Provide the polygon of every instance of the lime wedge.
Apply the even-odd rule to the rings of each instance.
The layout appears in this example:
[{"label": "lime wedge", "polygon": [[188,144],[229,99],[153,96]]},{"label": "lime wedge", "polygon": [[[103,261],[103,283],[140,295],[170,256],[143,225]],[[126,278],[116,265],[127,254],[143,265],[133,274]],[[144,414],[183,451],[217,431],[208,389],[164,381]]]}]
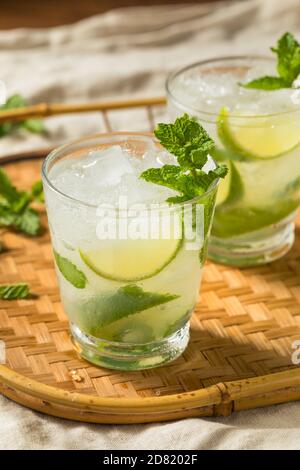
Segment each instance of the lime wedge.
[{"label": "lime wedge", "polygon": [[[220,180],[219,186],[217,192],[216,202],[216,206],[217,206],[224,203],[227,199],[230,193],[231,185],[231,174],[230,169],[229,167],[229,171],[225,178]],[[230,166],[227,162],[228,167]]]},{"label": "lime wedge", "polygon": [[292,113],[272,116],[246,116],[241,113],[231,116],[226,108],[223,108],[218,119],[217,125],[219,138],[227,149],[241,156],[245,159],[253,159],[257,160],[266,159],[277,158],[291,151],[295,148],[300,145],[300,121],[294,117]]},{"label": "lime wedge", "polygon": [[230,161],[226,163],[229,169],[229,171],[225,179],[221,180],[218,190],[217,194],[217,198],[216,202],[217,206],[221,206],[223,204],[230,205],[242,199],[244,192],[244,187],[241,176],[237,169],[235,164]]}]

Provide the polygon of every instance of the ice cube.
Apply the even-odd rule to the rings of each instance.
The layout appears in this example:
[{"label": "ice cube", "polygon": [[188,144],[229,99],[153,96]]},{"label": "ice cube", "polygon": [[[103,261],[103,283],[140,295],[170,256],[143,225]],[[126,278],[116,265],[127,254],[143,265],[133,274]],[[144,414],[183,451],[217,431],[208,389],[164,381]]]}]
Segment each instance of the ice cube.
[{"label": "ice cube", "polygon": [[212,112],[218,113],[220,108],[220,102],[222,102],[223,106],[230,106],[232,98],[238,91],[238,86],[236,78],[232,75],[228,73],[220,73],[216,74],[212,73],[203,76],[196,72],[193,74],[185,74],[177,78],[176,85],[176,94],[181,102],[195,107],[199,109],[208,109]]},{"label": "ice cube", "polygon": [[133,204],[143,202],[147,203],[156,202],[163,202],[170,196],[177,193],[165,187],[146,182],[140,178],[140,174],[147,168],[152,167],[159,167],[163,164],[168,163],[175,164],[177,159],[166,152],[156,152],[150,148],[145,152],[144,159],[135,157],[122,151],[121,147],[117,145],[103,151],[98,150],[92,151],[78,159],[67,160],[59,163],[51,171],[51,180],[55,187],[72,197],[90,204],[98,205],[103,204],[111,204],[118,205],[120,197],[126,196],[128,200],[128,204]]},{"label": "ice cube", "polygon": [[89,152],[84,161],[80,165],[83,176],[88,178],[92,181],[97,181],[97,185],[102,186],[115,186],[119,184],[123,176],[123,175],[133,173],[133,168],[121,147],[116,145],[109,148],[110,149],[99,151],[93,151]]}]

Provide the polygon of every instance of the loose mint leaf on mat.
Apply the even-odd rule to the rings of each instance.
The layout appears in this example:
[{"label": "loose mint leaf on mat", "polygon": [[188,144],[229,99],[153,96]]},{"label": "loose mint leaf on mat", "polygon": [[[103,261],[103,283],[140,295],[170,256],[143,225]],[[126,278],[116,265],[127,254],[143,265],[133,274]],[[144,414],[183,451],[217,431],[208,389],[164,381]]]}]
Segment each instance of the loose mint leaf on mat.
[{"label": "loose mint leaf on mat", "polygon": [[82,314],[86,328],[91,334],[97,334],[97,330],[100,328],[123,318],[156,306],[169,302],[178,298],[178,295],[164,294],[146,292],[140,287],[134,284],[130,284],[120,288],[115,292],[108,292],[87,301],[82,307]]},{"label": "loose mint leaf on mat", "polygon": [[175,122],[170,124],[160,123],[155,130],[154,133],[164,148],[177,157],[178,165],[165,165],[160,168],[151,168],[144,171],[140,176],[148,182],[164,186],[179,192],[180,195],[171,197],[166,201],[172,203],[177,203],[186,201],[202,194],[207,190],[214,180],[225,177],[227,170],[224,165],[219,166],[215,169],[205,173],[202,169],[208,159],[209,154],[215,148],[215,144],[203,127],[194,119],[185,114],[181,117],[177,118]]},{"label": "loose mint leaf on mat", "polygon": [[17,283],[19,284],[14,284],[0,285],[0,299],[9,300],[23,299],[29,296],[29,288],[27,284],[25,283]]},{"label": "loose mint leaf on mat", "polygon": [[44,200],[43,185],[41,180],[40,180],[33,184],[33,185],[31,189],[31,195],[32,199],[38,202],[44,202]]},{"label": "loose mint leaf on mat", "polygon": [[0,198],[2,198],[6,199],[9,203],[13,203],[19,199],[19,193],[15,187],[11,182],[7,175],[1,167],[0,169]]},{"label": "loose mint leaf on mat", "polygon": [[15,223],[16,219],[16,215],[11,212],[9,208],[1,204],[0,205],[0,226],[9,227],[13,227]]},{"label": "loose mint leaf on mat", "polygon": [[85,274],[81,271],[70,261],[66,258],[62,257],[58,252],[54,251],[54,255],[57,266],[59,270],[64,277],[68,281],[75,287],[81,289],[85,288],[87,281]]},{"label": "loose mint leaf on mat", "polygon": [[23,212],[16,217],[16,220],[15,225],[17,229],[24,233],[32,236],[36,236],[39,232],[40,228],[40,224],[39,215],[34,209],[30,208],[26,208]]},{"label": "loose mint leaf on mat", "polygon": [[276,47],[271,48],[271,51],[277,55],[277,71],[279,76],[267,76],[256,79],[241,85],[246,88],[254,88],[269,91],[276,90],[282,88],[292,88],[294,82],[300,74],[300,45],[293,35],[290,33],[285,33],[278,41]]},{"label": "loose mint leaf on mat", "polygon": [[40,227],[40,222],[38,213],[32,208],[27,208],[19,213],[12,212],[11,208],[0,204],[0,226],[9,227],[15,230],[20,231],[27,235],[35,236],[39,233]]},{"label": "loose mint leaf on mat", "polygon": [[41,184],[39,181],[33,185],[31,192],[20,191],[12,184],[8,176],[4,170],[0,167],[0,226],[11,227],[12,229],[20,231],[28,235],[33,236],[38,235],[40,228],[40,221],[38,213],[30,207],[30,203],[34,200],[41,200],[43,194]]},{"label": "loose mint leaf on mat", "polygon": [[[42,120],[33,118],[32,118],[17,122],[6,122],[0,123],[0,137],[6,136],[14,131],[19,128],[23,128],[28,131],[34,133],[42,133],[46,130]],[[6,103],[0,106],[0,114],[2,109],[4,111],[8,110],[26,107],[28,102],[20,94],[16,94],[11,96],[7,99]]]}]

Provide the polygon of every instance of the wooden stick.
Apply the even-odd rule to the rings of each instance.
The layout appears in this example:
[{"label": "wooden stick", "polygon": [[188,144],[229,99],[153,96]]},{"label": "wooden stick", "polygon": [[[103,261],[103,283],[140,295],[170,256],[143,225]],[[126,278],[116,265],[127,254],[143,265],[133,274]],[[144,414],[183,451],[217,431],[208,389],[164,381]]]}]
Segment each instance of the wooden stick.
[{"label": "wooden stick", "polygon": [[31,106],[2,111],[0,113],[0,122],[9,121],[14,122],[30,118],[43,117],[66,114],[77,113],[86,113],[96,111],[103,111],[151,106],[160,106],[166,104],[166,99],[163,97],[151,97],[153,98],[134,99],[118,101],[97,102],[85,103],[42,103]]}]

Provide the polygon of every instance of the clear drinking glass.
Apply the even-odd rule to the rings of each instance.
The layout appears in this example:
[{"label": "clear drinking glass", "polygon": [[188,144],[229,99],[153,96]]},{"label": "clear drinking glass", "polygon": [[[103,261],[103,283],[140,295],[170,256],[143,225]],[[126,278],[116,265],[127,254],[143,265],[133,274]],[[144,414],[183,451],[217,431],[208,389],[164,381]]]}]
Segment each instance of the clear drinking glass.
[{"label": "clear drinking glass", "polygon": [[[48,217],[62,302],[70,323],[70,327],[74,342],[82,357],[95,364],[115,369],[134,370],[154,367],[172,360],[179,356],[186,348],[189,338],[189,320],[198,297],[201,276],[215,203],[218,181],[202,196],[183,204],[170,205],[162,202],[152,207],[150,199],[142,207],[129,211],[122,206],[113,211],[108,203],[114,196],[109,191],[103,192],[103,201],[89,202],[87,195],[95,181],[83,177],[93,178],[93,166],[85,163],[87,156],[93,155],[92,163],[96,168],[99,161],[102,169],[96,179],[100,186],[102,178],[115,177],[116,161],[111,152],[122,152],[134,162],[146,158],[150,147],[151,155],[162,151],[156,140],[148,135],[117,133],[89,137],[54,150],[45,160],[42,171]],[[122,190],[124,184],[121,180],[117,185],[123,199],[132,187]],[[146,197],[142,191],[140,198],[141,204]],[[148,232],[141,235],[145,227],[151,228]],[[209,165],[214,167],[214,161],[210,159]],[[160,189],[155,185],[155,193]]]},{"label": "clear drinking glass", "polygon": [[273,91],[266,91],[244,88],[240,84],[265,75],[276,75],[276,62],[270,59],[255,57],[230,57],[202,62],[189,66],[170,76],[167,82],[167,90],[169,111],[172,119],[185,112],[197,118],[215,140],[217,147],[213,154],[215,160],[225,162],[229,168],[229,175],[221,182],[218,194],[208,256],[213,260],[239,266],[255,265],[272,261],[284,255],[293,244],[295,215],[300,202],[300,89],[284,89]]}]

